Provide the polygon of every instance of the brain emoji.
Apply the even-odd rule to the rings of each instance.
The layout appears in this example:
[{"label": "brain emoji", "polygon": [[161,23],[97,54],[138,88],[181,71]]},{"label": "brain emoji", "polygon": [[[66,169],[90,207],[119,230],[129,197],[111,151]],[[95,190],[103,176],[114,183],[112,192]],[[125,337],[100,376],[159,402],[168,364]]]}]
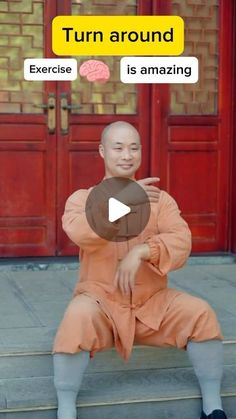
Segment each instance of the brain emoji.
[{"label": "brain emoji", "polygon": [[94,82],[97,81],[101,82],[105,82],[109,79],[110,75],[109,67],[103,62],[98,60],[87,60],[81,65],[79,70],[79,74],[86,77],[88,81]]}]

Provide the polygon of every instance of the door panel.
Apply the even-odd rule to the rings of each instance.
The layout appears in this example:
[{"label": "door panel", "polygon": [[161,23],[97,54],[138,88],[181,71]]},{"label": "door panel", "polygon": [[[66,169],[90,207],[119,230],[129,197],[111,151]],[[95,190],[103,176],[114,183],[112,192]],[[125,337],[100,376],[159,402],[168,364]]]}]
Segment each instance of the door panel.
[{"label": "door panel", "polygon": [[[55,83],[30,82],[23,79],[22,73],[24,57],[43,57],[46,52],[43,40],[49,35],[44,33],[44,25],[50,17],[43,1],[35,0],[0,2],[1,31],[0,62],[0,173],[0,256],[26,256],[49,255],[55,254],[55,196],[56,162],[55,158],[56,136],[48,133],[47,124],[47,112],[41,105],[47,103],[49,87],[55,93]],[[55,8],[50,9],[51,16],[55,14]]]}]

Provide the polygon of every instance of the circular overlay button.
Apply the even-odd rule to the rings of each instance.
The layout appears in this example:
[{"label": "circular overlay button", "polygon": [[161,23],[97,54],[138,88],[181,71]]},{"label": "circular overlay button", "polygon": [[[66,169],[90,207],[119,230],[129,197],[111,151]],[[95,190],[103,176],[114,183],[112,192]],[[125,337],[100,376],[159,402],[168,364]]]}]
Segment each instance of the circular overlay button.
[{"label": "circular overlay button", "polygon": [[102,238],[111,241],[125,241],[133,238],[139,235],[148,223],[150,215],[150,203],[147,195],[142,186],[139,185],[138,182],[124,178],[115,177],[104,180],[93,188],[89,194],[86,203],[86,215],[88,223],[94,232]]}]

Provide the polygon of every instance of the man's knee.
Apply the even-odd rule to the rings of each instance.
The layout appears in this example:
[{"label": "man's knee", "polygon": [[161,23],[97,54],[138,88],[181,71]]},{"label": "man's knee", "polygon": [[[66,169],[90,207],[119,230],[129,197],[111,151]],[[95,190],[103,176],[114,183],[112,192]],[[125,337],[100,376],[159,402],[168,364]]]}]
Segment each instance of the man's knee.
[{"label": "man's knee", "polygon": [[81,321],[85,320],[87,323],[97,317],[97,316],[100,311],[100,309],[97,302],[86,296],[82,295],[75,296],[68,306],[66,310],[65,315],[70,317],[71,318],[76,319]]},{"label": "man's knee", "polygon": [[194,314],[199,320],[203,320],[203,318],[205,322],[211,321],[216,322],[217,320],[217,318],[215,312],[208,302],[203,299],[199,298],[194,298],[194,302],[190,302],[190,312],[192,313],[192,317]]},{"label": "man's knee", "polygon": [[219,323],[215,312],[208,302],[203,299],[199,298],[195,298],[195,300],[192,305],[191,310],[193,322],[193,327],[192,334],[191,338],[194,340],[201,341],[215,339],[222,339],[222,336]]},{"label": "man's knee", "polygon": [[185,347],[188,340],[201,341],[215,339],[222,339],[221,331],[215,312],[209,304],[203,299],[186,294],[182,294],[181,296],[177,297],[177,301],[175,303],[175,309],[176,313],[174,317],[176,325],[176,341],[178,347]]},{"label": "man's knee", "polygon": [[97,301],[84,295],[78,295],[72,300],[66,310],[62,321],[59,327],[55,338],[53,351],[57,352],[74,353],[81,349],[85,351],[94,351],[101,350],[104,348],[109,348],[113,346],[113,340],[112,325],[110,320],[106,315]]},{"label": "man's knee", "polygon": [[196,318],[200,318],[203,317],[207,319],[212,317],[216,318],[215,312],[214,311],[207,301],[204,300],[204,299],[193,296],[187,294],[183,294],[179,297],[177,297],[177,302],[176,307],[178,311],[182,312],[184,316],[188,319]]}]

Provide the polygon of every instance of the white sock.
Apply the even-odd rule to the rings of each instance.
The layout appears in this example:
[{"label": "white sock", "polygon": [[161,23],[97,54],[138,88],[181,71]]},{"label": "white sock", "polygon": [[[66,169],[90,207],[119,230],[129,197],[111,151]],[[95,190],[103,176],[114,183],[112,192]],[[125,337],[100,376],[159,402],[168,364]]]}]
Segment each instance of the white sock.
[{"label": "white sock", "polygon": [[220,394],[221,382],[223,371],[223,345],[221,341],[217,340],[208,340],[210,341],[198,342],[189,342],[187,346],[187,351],[194,368],[201,389],[203,408],[204,413],[208,416],[213,410],[218,409],[222,410],[222,403]]},{"label": "white sock", "polygon": [[83,375],[87,366],[89,362],[89,352],[83,351],[75,354],[71,354],[57,353],[53,355],[54,373],[54,384],[56,388],[58,403],[57,419],[76,419],[76,401],[77,397],[82,381]]}]

